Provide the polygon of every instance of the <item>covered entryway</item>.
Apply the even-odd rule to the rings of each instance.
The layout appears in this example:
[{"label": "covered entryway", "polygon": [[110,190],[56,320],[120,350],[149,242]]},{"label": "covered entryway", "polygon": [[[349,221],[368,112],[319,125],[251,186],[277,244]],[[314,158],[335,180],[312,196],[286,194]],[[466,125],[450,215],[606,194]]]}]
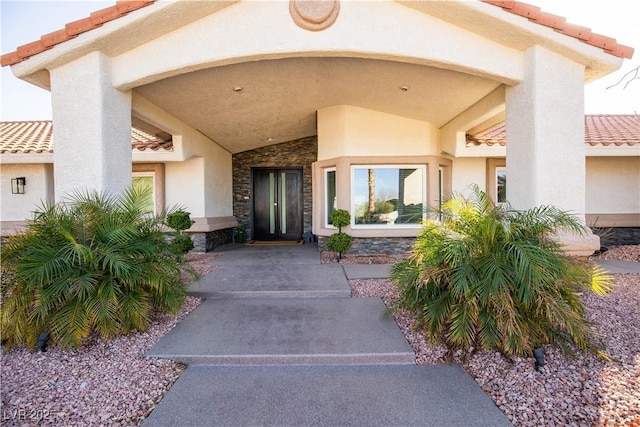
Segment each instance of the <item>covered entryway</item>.
[{"label": "covered entryway", "polygon": [[303,223],[302,218],[303,214],[302,169],[272,169],[254,168],[253,173],[253,200],[254,238],[258,240],[298,240],[302,239]]},{"label": "covered entryway", "polygon": [[[209,234],[242,225],[254,239],[300,238],[300,207],[291,215],[289,201],[279,204],[290,176],[281,181],[279,158],[266,157],[248,167],[274,167],[273,187],[265,187],[270,175],[256,177],[256,190],[248,172],[237,186],[232,156],[306,138],[318,138],[314,171],[296,159],[285,159],[304,168],[304,196],[304,231],[324,238],[335,232],[327,223],[325,176],[336,173],[336,208],[352,210],[359,195],[351,177],[353,166],[403,167],[418,164],[435,173],[423,183],[423,203],[435,199],[438,168],[456,165],[449,182],[453,191],[486,180],[485,152],[466,146],[465,132],[506,121],[509,143],[504,151],[509,177],[508,198],[517,210],[546,204],[585,216],[584,84],[620,68],[622,57],[631,57],[632,49],[521,2],[466,1],[378,2],[292,0],[285,2],[122,2],[4,56],[2,64],[11,64],[16,76],[52,91],[54,139],[60,141],[54,155],[55,199],[60,200],[80,187],[119,194],[131,184],[131,120],[143,122],[172,136],[174,153],[170,162],[158,152],[153,161],[166,162],[166,202],[185,206],[196,222],[189,232]],[[420,227],[357,227],[349,232],[356,238],[415,237]],[[566,249],[588,254],[600,246],[597,236],[562,237]]]}]

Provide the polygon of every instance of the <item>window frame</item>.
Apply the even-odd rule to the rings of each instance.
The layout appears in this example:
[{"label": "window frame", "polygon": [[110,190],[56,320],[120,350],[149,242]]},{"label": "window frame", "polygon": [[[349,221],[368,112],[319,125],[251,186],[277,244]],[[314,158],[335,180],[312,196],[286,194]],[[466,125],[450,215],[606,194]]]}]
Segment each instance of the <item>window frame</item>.
[{"label": "window frame", "polygon": [[334,199],[335,211],[337,208],[338,188],[337,183],[337,167],[331,167],[323,168],[324,184],[324,192],[323,196],[324,200],[324,210],[323,214],[324,218],[324,228],[334,229],[337,228],[329,222],[330,212],[329,200],[328,199],[329,193],[328,176],[330,172],[334,172]]},{"label": "window frame", "polygon": [[160,163],[144,163],[140,164],[132,164],[132,178],[135,176],[153,176],[153,189],[154,213],[156,215],[165,209],[165,177],[164,164]]},{"label": "window frame", "polygon": [[504,169],[505,172],[507,172],[506,162],[506,158],[487,158],[486,163],[486,182],[485,187],[488,194],[494,202],[494,203],[498,203],[497,179],[498,175],[498,170]]}]

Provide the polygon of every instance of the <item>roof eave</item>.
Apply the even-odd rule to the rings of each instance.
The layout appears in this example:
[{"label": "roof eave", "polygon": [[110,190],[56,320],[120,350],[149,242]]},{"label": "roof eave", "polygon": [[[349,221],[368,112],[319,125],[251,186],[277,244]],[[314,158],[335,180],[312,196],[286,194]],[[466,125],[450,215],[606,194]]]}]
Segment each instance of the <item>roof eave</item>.
[{"label": "roof eave", "polygon": [[[113,19],[100,23],[85,31],[69,38],[44,50],[34,49],[33,54],[11,65],[11,69],[15,76],[50,91],[49,71],[96,51],[101,51],[111,58],[183,26],[204,16],[231,5],[237,1],[216,1],[166,0],[160,1],[144,0],[136,2],[145,5]],[[28,44],[18,48],[16,52],[24,51]],[[55,33],[42,36],[40,43],[48,37]],[[90,18],[75,22],[79,23]],[[67,25],[67,30],[72,23]]]},{"label": "roof eave", "polygon": [[[620,45],[614,44],[615,51],[608,51],[601,47],[585,43],[578,38],[581,34],[563,33],[557,27],[563,25],[561,16],[554,20],[550,14],[545,14],[545,18],[538,16],[539,22],[525,16],[504,10],[498,3],[513,3],[515,2],[455,1],[442,2],[434,1],[425,1],[419,2],[403,0],[395,0],[410,7],[421,11],[514,49],[523,51],[534,45],[539,45],[585,66],[585,82],[589,82],[611,73],[620,68],[623,58],[615,55],[622,53],[627,56],[632,56],[633,49]],[[592,34],[589,29],[564,22],[565,28],[569,30],[582,29],[584,33]],[[616,42],[611,37],[601,42]]]}]

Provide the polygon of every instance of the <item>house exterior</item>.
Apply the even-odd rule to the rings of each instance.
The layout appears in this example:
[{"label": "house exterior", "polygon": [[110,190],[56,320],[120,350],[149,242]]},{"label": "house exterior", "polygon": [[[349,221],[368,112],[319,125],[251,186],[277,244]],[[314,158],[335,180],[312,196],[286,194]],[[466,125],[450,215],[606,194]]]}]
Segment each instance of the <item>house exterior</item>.
[{"label": "house exterior", "polygon": [[[619,203],[599,181],[623,169],[621,181],[637,194],[638,145],[624,142],[585,144],[583,85],[618,69],[634,50],[527,4],[515,1],[284,1],[268,2],[240,1],[178,2],[123,1],[2,56],[2,66],[10,65],[15,75],[52,92],[54,159],[39,174],[54,176],[40,185],[49,197],[59,200],[80,187],[118,193],[132,183],[132,165],[144,164],[163,187],[164,203],[185,205],[196,222],[190,230],[205,251],[229,241],[237,224],[245,226],[251,239],[295,239],[317,237],[321,247],[335,230],[327,219],[335,208],[350,210],[353,224],[345,230],[355,238],[355,252],[405,251],[418,233],[427,206],[437,205],[446,195],[475,183],[491,192],[497,176],[509,175],[506,197],[517,210],[548,203],[571,211],[591,226],[592,215],[629,228],[638,227],[638,200]],[[131,146],[131,125],[154,135],[171,136],[172,152],[138,153]],[[600,247],[599,236],[556,235],[569,254],[588,255]],[[500,122],[505,122],[504,144],[482,139]],[[17,164],[3,154],[3,208],[6,165]]]}]

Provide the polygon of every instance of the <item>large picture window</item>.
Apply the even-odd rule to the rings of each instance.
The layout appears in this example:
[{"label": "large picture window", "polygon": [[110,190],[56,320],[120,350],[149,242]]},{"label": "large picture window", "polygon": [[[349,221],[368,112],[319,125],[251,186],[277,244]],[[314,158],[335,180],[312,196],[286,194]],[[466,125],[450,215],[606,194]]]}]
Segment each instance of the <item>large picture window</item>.
[{"label": "large picture window", "polygon": [[426,183],[426,171],[424,166],[409,165],[405,166],[356,166],[352,167],[352,216],[354,226],[418,226],[425,217]]}]

